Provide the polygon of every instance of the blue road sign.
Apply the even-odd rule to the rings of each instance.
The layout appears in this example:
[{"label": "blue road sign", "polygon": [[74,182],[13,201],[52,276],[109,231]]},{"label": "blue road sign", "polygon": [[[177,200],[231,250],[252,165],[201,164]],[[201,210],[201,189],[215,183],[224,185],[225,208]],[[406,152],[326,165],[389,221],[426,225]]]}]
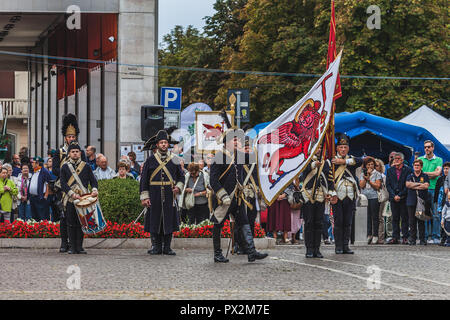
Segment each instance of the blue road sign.
[{"label": "blue road sign", "polygon": [[176,110],[180,111],[181,110],[182,98],[182,88],[162,87],[161,88],[160,103],[165,109]]}]

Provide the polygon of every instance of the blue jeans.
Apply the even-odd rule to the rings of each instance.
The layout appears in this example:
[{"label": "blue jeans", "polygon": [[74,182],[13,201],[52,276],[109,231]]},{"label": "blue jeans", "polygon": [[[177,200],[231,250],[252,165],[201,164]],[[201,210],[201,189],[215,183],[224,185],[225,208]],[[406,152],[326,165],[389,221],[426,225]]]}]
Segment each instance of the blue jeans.
[{"label": "blue jeans", "polygon": [[33,219],[37,221],[50,220],[50,216],[49,209],[48,201],[45,199],[39,199],[39,196],[35,196],[31,195],[30,202],[32,215]]},{"label": "blue jeans", "polygon": [[[432,236],[432,226],[433,226],[435,209],[433,204],[431,206],[431,213],[433,217],[433,219],[431,219],[427,221],[425,221],[425,239],[426,241],[429,237],[431,240]],[[428,189],[428,194],[429,198],[433,203],[434,196],[434,189]]]},{"label": "blue jeans", "polygon": [[21,202],[18,207],[18,217],[23,220],[26,221],[26,220],[30,220],[32,219],[31,206],[26,202]]},{"label": "blue jeans", "polygon": [[438,212],[437,214],[437,203],[434,203],[432,207],[433,207],[432,226],[432,239],[436,239],[440,240],[441,232],[440,234],[441,227],[441,223],[440,225],[441,220],[441,216]]},{"label": "blue jeans", "polygon": [[[444,225],[446,230],[450,230],[450,221],[446,221],[448,220],[444,221]],[[450,245],[450,236],[447,235],[444,232],[444,236],[445,234],[446,236],[446,244]]]}]

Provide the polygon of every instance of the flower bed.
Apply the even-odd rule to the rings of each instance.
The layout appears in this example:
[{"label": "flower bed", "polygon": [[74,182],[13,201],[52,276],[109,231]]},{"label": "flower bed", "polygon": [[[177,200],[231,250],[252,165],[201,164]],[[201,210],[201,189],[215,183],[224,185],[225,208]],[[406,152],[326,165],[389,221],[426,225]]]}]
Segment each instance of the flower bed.
[{"label": "flower bed", "polygon": [[[28,221],[23,221],[17,218],[12,224],[8,223],[0,223],[0,238],[59,238],[60,234],[59,223],[47,221],[36,222],[32,220]],[[87,236],[89,238],[149,238],[150,234],[144,231],[144,226],[140,224],[127,223],[119,224],[108,221],[105,230],[95,235]],[[210,221],[207,220],[198,225],[190,225],[182,224],[179,231],[174,233],[174,238],[211,238],[213,225]],[[228,219],[224,224],[222,231],[222,238],[230,238],[230,225]],[[255,224],[255,238],[265,238],[265,233],[259,224]]]}]

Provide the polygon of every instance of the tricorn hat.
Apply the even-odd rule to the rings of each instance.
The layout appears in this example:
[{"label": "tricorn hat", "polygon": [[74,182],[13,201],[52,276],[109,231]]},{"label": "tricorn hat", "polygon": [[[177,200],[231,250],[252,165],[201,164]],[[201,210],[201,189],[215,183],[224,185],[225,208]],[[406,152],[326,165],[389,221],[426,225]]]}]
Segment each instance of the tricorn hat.
[{"label": "tricorn hat", "polygon": [[336,133],[336,136],[337,142],[336,146],[343,145],[349,145],[350,139],[346,134],[342,133]]},{"label": "tricorn hat", "polygon": [[70,113],[66,115],[64,115],[62,123],[62,132],[63,136],[72,135],[78,136],[79,134],[79,129],[77,119],[75,115]]},{"label": "tricorn hat", "polygon": [[68,148],[68,152],[70,152],[72,150],[77,149],[81,151],[81,148],[79,144],[78,143],[74,141],[74,142],[71,143]]}]

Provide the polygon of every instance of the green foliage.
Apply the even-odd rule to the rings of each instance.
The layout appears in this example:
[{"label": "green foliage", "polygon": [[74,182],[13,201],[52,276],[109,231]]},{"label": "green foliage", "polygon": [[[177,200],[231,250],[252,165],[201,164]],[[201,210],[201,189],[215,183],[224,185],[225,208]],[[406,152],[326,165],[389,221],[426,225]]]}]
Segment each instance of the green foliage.
[{"label": "green foliage", "polygon": [[[160,63],[166,65],[189,66],[219,69],[295,73],[321,74],[325,71],[328,43],[331,0],[308,1],[292,0],[217,0],[215,6],[217,13],[206,19],[205,33],[201,34],[196,30],[189,29],[185,32],[178,27],[164,39],[169,47],[161,50]],[[419,0],[403,1],[381,0],[376,3],[381,10],[381,29],[370,30],[365,24],[370,16],[366,11],[373,1],[367,0],[335,0],[337,51],[344,50],[340,71],[341,75],[404,77],[448,77],[449,71],[448,56],[449,8],[447,0]],[[252,124],[272,120],[292,105],[308,91],[318,78],[267,76],[164,70],[160,70],[160,85],[177,85],[183,87],[183,105],[201,101],[218,109],[226,104],[226,95],[229,88],[249,88],[251,92],[251,114]],[[361,110],[393,119],[399,119],[422,105],[418,100],[424,100],[429,103],[442,99],[448,100],[449,90],[448,81],[392,80],[341,78],[343,96],[337,102],[337,112]],[[443,114],[449,111],[448,105],[443,100],[432,107]]]},{"label": "green foliage", "polygon": [[108,221],[120,223],[128,223],[134,221],[138,216],[142,210],[142,207],[140,202],[139,183],[138,181],[130,179],[113,179],[109,180],[102,180],[98,181],[99,187],[99,199],[103,214],[106,220]]}]

